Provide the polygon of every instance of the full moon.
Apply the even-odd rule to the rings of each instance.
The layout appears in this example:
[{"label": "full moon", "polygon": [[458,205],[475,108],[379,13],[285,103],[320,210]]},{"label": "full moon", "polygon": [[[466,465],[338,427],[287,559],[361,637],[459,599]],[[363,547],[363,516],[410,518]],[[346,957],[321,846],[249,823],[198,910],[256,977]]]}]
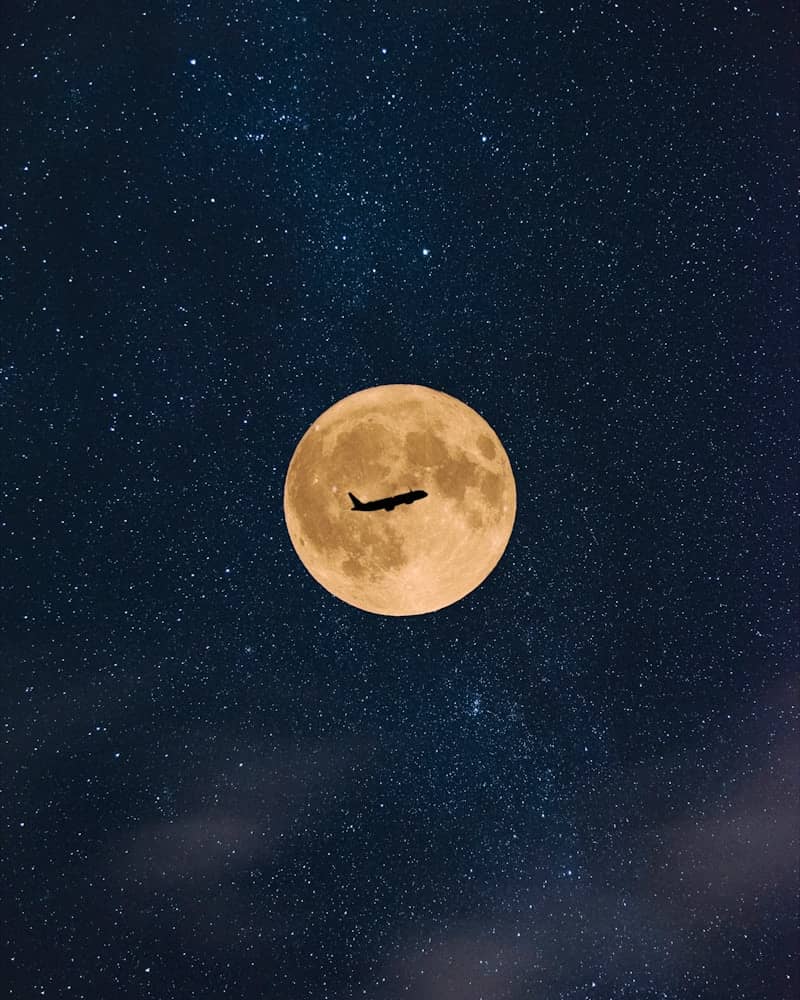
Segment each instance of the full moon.
[{"label": "full moon", "polygon": [[305,568],[320,585],[344,602],[371,613],[390,616],[417,615],[437,611],[456,602],[478,587],[495,568],[509,541],[516,513],[516,487],[509,459],[496,433],[476,411],[450,395],[421,385],[397,384],[374,387],[349,395],[322,413],[301,438],[289,463],[284,488],[284,514],[291,542]]}]

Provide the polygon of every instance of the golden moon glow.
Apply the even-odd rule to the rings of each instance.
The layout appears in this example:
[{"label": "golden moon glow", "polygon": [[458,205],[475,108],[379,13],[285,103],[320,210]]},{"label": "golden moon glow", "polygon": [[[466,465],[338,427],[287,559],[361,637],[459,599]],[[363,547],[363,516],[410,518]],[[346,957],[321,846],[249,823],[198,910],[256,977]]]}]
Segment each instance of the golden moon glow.
[{"label": "golden moon glow", "polygon": [[[397,384],[374,387],[352,394],[325,411],[303,435],[289,463],[284,488],[284,513],[291,542],[304,566],[315,580],[341,600],[368,612],[392,616],[425,614],[452,605],[480,585],[497,565],[510,538],[516,512],[516,488],[508,456],[495,432],[477,412],[454,397],[421,385]],[[349,493],[365,504],[417,490],[425,491],[427,496],[386,509],[354,510]]]}]

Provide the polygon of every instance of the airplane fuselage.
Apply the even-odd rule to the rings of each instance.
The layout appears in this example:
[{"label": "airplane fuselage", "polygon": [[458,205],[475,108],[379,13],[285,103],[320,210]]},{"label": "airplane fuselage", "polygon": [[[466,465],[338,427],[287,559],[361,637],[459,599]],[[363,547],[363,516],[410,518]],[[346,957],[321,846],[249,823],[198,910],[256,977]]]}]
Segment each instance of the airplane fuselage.
[{"label": "airplane fuselage", "polygon": [[411,504],[429,495],[424,490],[416,490],[389,497],[383,498],[378,500],[366,502],[360,502],[352,493],[348,494],[353,502],[352,510],[366,511],[383,510],[391,511],[396,506],[400,504]]}]

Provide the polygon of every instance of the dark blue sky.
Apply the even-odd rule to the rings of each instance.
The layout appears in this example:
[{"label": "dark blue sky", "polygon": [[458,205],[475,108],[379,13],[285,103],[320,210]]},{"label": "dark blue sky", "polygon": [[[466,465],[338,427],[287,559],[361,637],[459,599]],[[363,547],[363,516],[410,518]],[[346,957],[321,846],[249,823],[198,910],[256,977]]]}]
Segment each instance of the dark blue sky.
[{"label": "dark blue sky", "polygon": [[[796,35],[789,4],[480,3],[208,2],[155,4],[10,3],[0,38],[0,643],[3,682],[4,972],[10,996],[307,1000],[777,999],[797,993],[797,533],[790,527],[797,486],[797,165]],[[325,592],[298,562],[283,521],[283,481],[295,446],[315,418],[342,397],[376,384],[428,384],[477,409],[502,439],[516,477],[518,513],[507,552],[483,586],[439,613],[395,619],[363,613]]]}]

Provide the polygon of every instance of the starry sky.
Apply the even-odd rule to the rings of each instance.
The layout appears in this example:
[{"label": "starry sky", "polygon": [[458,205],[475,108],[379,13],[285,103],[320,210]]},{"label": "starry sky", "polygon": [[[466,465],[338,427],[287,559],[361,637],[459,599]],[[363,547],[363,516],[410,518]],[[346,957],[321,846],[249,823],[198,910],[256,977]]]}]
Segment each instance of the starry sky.
[{"label": "starry sky", "polygon": [[[797,165],[796,37],[789,3],[371,2],[328,0],[82,4],[8,0],[0,40],[0,645],[2,657],[2,976],[12,997],[303,1000],[778,1000],[796,995],[798,770],[796,457]],[[463,600],[435,614],[396,618],[367,614],[326,593],[298,562],[283,521],[283,480],[296,444],[316,417],[344,396],[374,385],[406,382],[436,387],[475,408],[499,434],[515,472],[519,509],[508,548],[493,574]]]}]

